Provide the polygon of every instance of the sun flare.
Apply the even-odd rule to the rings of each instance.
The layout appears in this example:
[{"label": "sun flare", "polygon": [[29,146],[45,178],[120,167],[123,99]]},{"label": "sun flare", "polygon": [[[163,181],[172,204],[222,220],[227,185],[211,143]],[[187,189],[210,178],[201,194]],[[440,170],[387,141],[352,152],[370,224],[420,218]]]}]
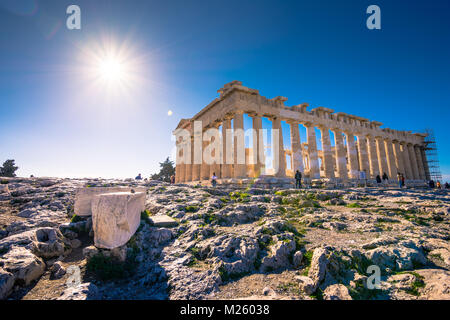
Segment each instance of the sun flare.
[{"label": "sun flare", "polygon": [[100,77],[107,81],[119,81],[123,80],[126,76],[126,69],[124,64],[114,57],[107,57],[99,62],[98,68],[98,72]]},{"label": "sun flare", "polygon": [[142,87],[145,82],[145,73],[142,72],[147,69],[145,56],[139,53],[139,52],[130,40],[118,41],[110,37],[105,36],[96,41],[82,46],[80,57],[81,67],[86,80],[91,84],[90,88],[93,95],[100,93],[105,97],[113,99],[125,96],[132,96]]}]

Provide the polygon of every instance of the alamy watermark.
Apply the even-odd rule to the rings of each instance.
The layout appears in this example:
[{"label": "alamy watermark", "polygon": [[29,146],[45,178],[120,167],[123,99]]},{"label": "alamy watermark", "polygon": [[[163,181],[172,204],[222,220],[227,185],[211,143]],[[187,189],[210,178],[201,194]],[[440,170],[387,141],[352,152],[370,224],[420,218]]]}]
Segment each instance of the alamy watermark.
[{"label": "alamy watermark", "polygon": [[371,5],[367,8],[366,13],[371,15],[367,18],[366,25],[369,30],[375,30],[373,29],[380,30],[381,28],[381,10],[379,6],[375,5]]},{"label": "alamy watermark", "polygon": [[66,21],[66,25],[69,30],[80,30],[81,28],[81,10],[79,6],[77,5],[71,5],[67,7],[66,12],[66,13],[70,15],[68,16]]}]

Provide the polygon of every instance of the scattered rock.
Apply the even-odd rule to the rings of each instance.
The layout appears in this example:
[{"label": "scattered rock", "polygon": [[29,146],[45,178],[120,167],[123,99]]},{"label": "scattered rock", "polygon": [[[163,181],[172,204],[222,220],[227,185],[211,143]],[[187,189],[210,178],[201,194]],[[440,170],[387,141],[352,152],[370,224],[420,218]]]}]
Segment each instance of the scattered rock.
[{"label": "scattered rock", "polygon": [[54,279],[58,279],[62,277],[62,276],[66,274],[66,270],[65,269],[60,262],[55,262],[52,266],[51,273]]},{"label": "scattered rock", "polygon": [[301,266],[303,258],[303,255],[301,251],[298,251],[294,253],[293,258],[293,264],[294,268],[299,268]]},{"label": "scattered rock", "polygon": [[149,217],[149,219],[151,222],[153,226],[158,227],[168,227],[166,228],[172,227],[176,227],[178,224],[178,222],[174,219],[166,215],[156,215],[158,216],[153,216]]},{"label": "scattered rock", "polygon": [[305,294],[309,295],[313,294],[316,290],[317,287],[312,279],[306,276],[297,276],[296,279],[298,282],[300,291],[304,292]]},{"label": "scattered rock", "polygon": [[91,283],[84,283],[77,286],[70,287],[65,290],[60,297],[57,298],[57,300],[96,300],[100,299],[98,287]]},{"label": "scattered rock", "polygon": [[46,267],[44,261],[40,258],[36,256],[30,251],[23,247],[12,247],[9,251],[0,258],[0,264],[4,270],[13,274],[16,280],[19,280],[26,285],[29,285],[32,281],[37,279],[43,274]]},{"label": "scattered rock", "polygon": [[99,250],[94,246],[89,246],[83,249],[83,255],[86,260],[88,260],[99,253]]},{"label": "scattered rock", "polygon": [[352,300],[352,299],[348,291],[347,287],[341,284],[333,284],[335,285],[328,286],[323,292],[323,299],[326,300]]},{"label": "scattered rock", "polygon": [[81,245],[82,244],[80,240],[76,239],[73,239],[69,242],[71,243],[71,247],[74,249],[79,248]]},{"label": "scattered rock", "polygon": [[0,268],[0,300],[6,299],[8,297],[11,292],[14,285],[15,278],[14,275]]}]

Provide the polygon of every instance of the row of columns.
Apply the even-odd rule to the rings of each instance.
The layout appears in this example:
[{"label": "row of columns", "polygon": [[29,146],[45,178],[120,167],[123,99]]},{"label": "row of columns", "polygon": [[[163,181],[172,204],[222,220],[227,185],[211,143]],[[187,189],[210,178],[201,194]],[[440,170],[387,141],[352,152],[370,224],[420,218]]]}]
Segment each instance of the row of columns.
[{"label": "row of columns", "polygon": [[[429,178],[428,168],[424,150],[421,146],[415,146],[407,143],[359,133],[343,132],[337,128],[318,127],[321,133],[322,155],[322,165],[325,178],[358,179],[360,171],[365,171],[367,178],[381,176],[385,173],[392,179],[396,179],[397,173],[403,173],[406,179],[413,180],[424,180]],[[202,155],[194,154],[194,148],[191,148],[191,157],[193,164],[177,164],[176,182],[184,182],[210,179],[214,172],[219,178],[247,178],[247,163],[238,160],[243,156],[238,154],[244,150],[243,159],[248,159],[245,155],[244,125],[243,112],[237,112],[232,116],[222,120],[222,136],[221,151],[223,159],[222,164],[216,163],[208,164],[202,159]],[[306,127],[307,141],[304,149],[300,139],[299,126],[300,122],[288,121],[290,128],[292,164],[293,171],[308,172],[310,178],[320,178],[319,154],[317,148],[315,128],[314,124],[309,122],[301,123]],[[253,142],[252,149],[253,169],[256,176],[264,172],[265,162],[261,115],[251,114],[253,127]],[[280,117],[271,117],[273,133],[272,146],[276,140],[279,146],[273,150],[274,162],[274,168],[279,168],[274,175],[278,177],[286,177],[286,159]],[[191,147],[197,141],[202,141],[203,150],[212,142],[202,140],[202,130],[197,130],[191,138]],[[334,151],[331,146],[330,129],[334,135]],[[232,118],[233,120],[233,134],[230,133]],[[309,167],[305,168],[304,161],[305,156]],[[234,150],[228,154],[226,150]],[[346,145],[343,143],[345,134]]]}]

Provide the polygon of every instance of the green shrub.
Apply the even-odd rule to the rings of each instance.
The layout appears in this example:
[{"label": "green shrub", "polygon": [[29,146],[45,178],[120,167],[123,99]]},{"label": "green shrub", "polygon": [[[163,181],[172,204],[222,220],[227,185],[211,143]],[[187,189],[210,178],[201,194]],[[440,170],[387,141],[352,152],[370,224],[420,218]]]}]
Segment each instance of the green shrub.
[{"label": "green shrub", "polygon": [[135,260],[131,257],[127,257],[126,261],[122,262],[117,259],[113,257],[108,257],[100,253],[90,258],[87,264],[87,271],[93,273],[100,279],[104,281],[115,279],[122,279],[130,277],[134,272],[136,268],[136,264]]},{"label": "green shrub", "polygon": [[349,204],[345,207],[352,208],[361,208],[361,205],[358,203],[352,203],[350,204]]},{"label": "green shrub", "polygon": [[83,218],[80,217],[75,214],[74,214],[71,219],[70,222],[70,223],[74,223],[78,222],[83,221]]},{"label": "green shrub", "polygon": [[237,202],[245,202],[249,201],[249,197],[250,195],[248,193],[237,191],[233,192],[230,192],[229,196],[231,197],[229,198]]},{"label": "green shrub", "polygon": [[191,212],[193,213],[198,211],[199,210],[198,206],[194,206],[190,205],[192,206],[186,206],[185,208],[185,212]]},{"label": "green shrub", "polygon": [[148,210],[145,210],[141,212],[141,220],[145,221],[145,222],[150,224],[150,219],[148,218],[152,215],[151,214]]}]

